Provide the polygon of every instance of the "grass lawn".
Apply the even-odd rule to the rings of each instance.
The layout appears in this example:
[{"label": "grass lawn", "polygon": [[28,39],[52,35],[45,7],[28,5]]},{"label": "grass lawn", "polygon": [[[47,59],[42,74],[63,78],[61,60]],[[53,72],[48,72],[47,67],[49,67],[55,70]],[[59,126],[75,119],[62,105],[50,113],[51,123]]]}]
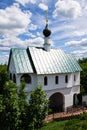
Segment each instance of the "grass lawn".
[{"label": "grass lawn", "polygon": [[40,129],[41,130],[87,130],[87,113],[85,114],[84,114],[77,118],[69,120],[61,121],[54,121],[45,125],[45,126]]},{"label": "grass lawn", "polygon": [[54,121],[52,122],[47,124],[43,127],[39,130],[64,130],[65,124],[68,122],[66,121]]}]

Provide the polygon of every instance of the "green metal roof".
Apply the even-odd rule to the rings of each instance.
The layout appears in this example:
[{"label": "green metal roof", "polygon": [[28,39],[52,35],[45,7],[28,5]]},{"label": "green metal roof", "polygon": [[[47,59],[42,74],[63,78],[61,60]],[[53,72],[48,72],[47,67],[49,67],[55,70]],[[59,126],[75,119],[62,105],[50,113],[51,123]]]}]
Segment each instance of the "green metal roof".
[{"label": "green metal roof", "polygon": [[12,54],[15,66],[16,70],[16,73],[33,73],[33,69],[29,58],[26,50],[25,49],[21,49],[16,48],[12,49]]},{"label": "green metal roof", "polygon": [[65,52],[59,49],[51,49],[50,52],[45,51],[43,48],[29,47],[29,50],[30,54],[32,57],[33,62],[36,69],[37,74],[48,74],[63,73],[68,73],[72,72],[81,71],[81,69],[75,58],[71,55],[64,53]]},{"label": "green metal roof", "polygon": [[33,47],[29,47],[26,49],[12,49],[12,54],[16,70],[16,73],[32,73],[43,74],[47,74],[64,73],[69,73],[79,71],[81,71],[81,68],[76,60],[72,55],[64,53],[65,52],[59,49],[52,49],[48,52],[46,51],[42,48]]}]

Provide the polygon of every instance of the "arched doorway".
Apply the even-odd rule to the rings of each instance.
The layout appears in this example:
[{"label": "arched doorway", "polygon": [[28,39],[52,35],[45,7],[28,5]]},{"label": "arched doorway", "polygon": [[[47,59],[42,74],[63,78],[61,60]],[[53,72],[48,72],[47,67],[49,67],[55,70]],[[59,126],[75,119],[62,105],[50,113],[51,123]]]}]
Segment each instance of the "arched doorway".
[{"label": "arched doorway", "polygon": [[53,113],[54,112],[63,112],[64,110],[64,98],[63,94],[62,94],[58,92],[58,93],[53,94],[49,99],[50,101],[50,105],[49,106]]},{"label": "arched doorway", "polygon": [[77,95],[79,102],[79,103],[77,104],[82,105],[82,94],[78,93],[80,94]]},{"label": "arched doorway", "polygon": [[76,106],[83,104],[82,103],[82,95],[80,94],[74,94],[73,97],[73,105]]}]

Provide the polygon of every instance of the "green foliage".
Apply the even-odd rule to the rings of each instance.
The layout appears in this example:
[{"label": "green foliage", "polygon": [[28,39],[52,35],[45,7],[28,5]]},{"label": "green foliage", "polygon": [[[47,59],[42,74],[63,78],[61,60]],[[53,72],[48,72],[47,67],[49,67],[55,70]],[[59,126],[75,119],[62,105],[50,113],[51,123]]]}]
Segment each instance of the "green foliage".
[{"label": "green foliage", "polygon": [[6,82],[6,83],[3,90],[3,95],[0,95],[1,100],[0,103],[0,128],[3,130],[3,129],[6,130],[10,130],[8,129],[13,130],[17,130],[17,126],[19,122],[18,118],[19,116],[19,109],[17,99],[18,98],[17,93],[17,86],[11,81],[10,81]]},{"label": "green foliage", "polygon": [[55,121],[51,122],[47,124],[43,127],[40,129],[38,130],[64,130],[65,124],[68,122],[66,121]]},{"label": "green foliage", "polygon": [[20,110],[24,110],[24,109],[27,104],[26,100],[27,96],[26,92],[25,91],[25,83],[21,83],[18,90],[18,96],[19,106]]},{"label": "green foliage", "polygon": [[25,91],[25,83],[21,82],[23,83],[19,86],[18,98],[19,108],[20,113],[19,120],[20,120],[19,125],[19,130],[21,129],[22,130],[29,130],[29,112],[28,114],[29,110],[29,103],[27,101],[27,93]]},{"label": "green foliage", "polygon": [[49,103],[48,98],[47,100],[46,95],[44,91],[43,91],[41,86],[37,86],[39,87],[36,87],[36,89],[32,91],[29,102],[29,112],[30,118],[29,116],[30,121],[30,125],[29,125],[31,130],[37,129],[41,127],[44,123],[44,120],[47,115],[48,115],[49,107],[48,108],[49,104],[48,106]]},{"label": "green foliage", "polygon": [[3,65],[0,65],[0,93],[1,95],[3,93],[3,89],[6,82],[7,81],[9,80],[7,69],[7,66]]},{"label": "green foliage", "polygon": [[45,126],[38,130],[87,130],[87,113],[83,113],[85,114],[82,114],[77,118],[69,120],[61,121],[56,121],[46,124]]},{"label": "green foliage", "polygon": [[69,121],[65,124],[64,130],[78,130],[79,126],[80,128],[79,120],[78,119],[74,119]]},{"label": "green foliage", "polygon": [[82,113],[84,114],[80,114],[79,119],[82,120],[87,120],[87,113]]},{"label": "green foliage", "polygon": [[87,58],[83,58],[82,60],[79,60],[79,63],[82,69],[81,74],[81,93],[84,94],[86,93],[87,95]]},{"label": "green foliage", "polygon": [[74,130],[72,129],[77,130],[87,130],[87,113],[83,113],[85,114],[82,114],[78,117],[80,118],[73,119],[69,121],[65,124],[65,126],[64,130]]},{"label": "green foliage", "polygon": [[26,92],[25,91],[25,83],[22,82],[22,83],[19,87],[14,83],[11,81],[9,81],[8,73],[7,70],[7,66],[5,66],[1,65],[0,68],[0,129],[5,130],[30,130],[37,129],[43,125],[45,117],[47,116],[48,112],[48,100],[47,100],[45,92],[43,91],[41,86],[39,86],[35,89],[37,90],[33,90],[30,97],[30,99],[28,102],[27,96],[28,96]]}]

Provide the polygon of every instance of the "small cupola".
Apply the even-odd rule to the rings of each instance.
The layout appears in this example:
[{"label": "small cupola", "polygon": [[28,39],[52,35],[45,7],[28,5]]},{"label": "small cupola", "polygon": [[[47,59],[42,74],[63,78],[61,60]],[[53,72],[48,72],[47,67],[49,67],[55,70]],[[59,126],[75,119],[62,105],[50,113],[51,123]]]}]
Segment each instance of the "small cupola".
[{"label": "small cupola", "polygon": [[45,37],[49,37],[51,34],[51,32],[48,28],[48,24],[46,24],[46,26],[44,30],[43,29],[43,34]]},{"label": "small cupola", "polygon": [[50,40],[51,30],[48,29],[48,9],[46,12],[46,25],[44,31],[43,29],[44,41],[44,48],[46,51],[50,51],[51,47],[51,45],[49,41]]}]

